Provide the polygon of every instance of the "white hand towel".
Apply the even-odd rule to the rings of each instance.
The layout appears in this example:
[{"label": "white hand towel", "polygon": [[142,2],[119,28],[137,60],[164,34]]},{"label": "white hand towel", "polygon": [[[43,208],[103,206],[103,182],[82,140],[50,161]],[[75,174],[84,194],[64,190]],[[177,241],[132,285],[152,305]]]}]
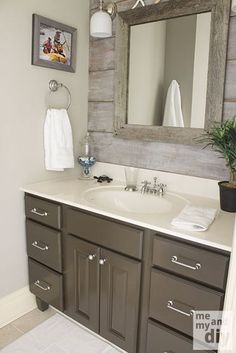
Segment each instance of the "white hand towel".
[{"label": "white hand towel", "polygon": [[62,171],[66,168],[74,168],[73,142],[72,135],[72,131],[68,115],[66,109],[48,109],[44,126],[44,137],[45,159],[45,166],[47,170],[58,171]]},{"label": "white hand towel", "polygon": [[189,231],[198,231],[196,232],[206,231],[212,223],[214,221],[217,211],[216,209],[206,208],[197,207],[186,205],[184,208],[177,217],[172,220],[171,224],[177,228]]},{"label": "white hand towel", "polygon": [[165,105],[164,117],[163,122],[163,126],[182,127],[184,127],[184,123],[181,104],[181,97],[179,85],[177,81],[173,80],[170,85],[168,89]]}]

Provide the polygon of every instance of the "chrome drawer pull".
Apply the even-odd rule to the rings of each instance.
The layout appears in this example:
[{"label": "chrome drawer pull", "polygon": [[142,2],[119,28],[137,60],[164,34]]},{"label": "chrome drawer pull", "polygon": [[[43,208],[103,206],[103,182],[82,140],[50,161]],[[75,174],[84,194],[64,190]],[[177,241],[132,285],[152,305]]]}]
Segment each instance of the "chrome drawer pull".
[{"label": "chrome drawer pull", "polygon": [[47,251],[49,249],[48,245],[44,244],[46,245],[42,247],[43,246],[38,245],[38,242],[36,241],[35,240],[32,244],[32,246],[42,251]]},{"label": "chrome drawer pull", "polygon": [[45,282],[46,286],[41,285],[39,280],[36,280],[34,283],[36,286],[45,291],[47,291],[51,289],[51,286]]},{"label": "chrome drawer pull", "polygon": [[185,316],[189,317],[193,316],[194,312],[194,310],[191,310],[188,312],[183,311],[175,307],[174,306],[174,302],[171,300],[169,300],[167,304],[167,308],[179,313]]},{"label": "chrome drawer pull", "polygon": [[89,254],[88,257],[89,261],[93,261],[96,256],[96,254]]},{"label": "chrome drawer pull", "polygon": [[178,257],[177,256],[173,256],[171,260],[171,262],[183,267],[188,268],[195,271],[196,270],[200,270],[202,266],[201,265],[200,263],[196,263],[196,265],[194,266],[189,265],[182,262],[178,261]]},{"label": "chrome drawer pull", "polygon": [[104,265],[107,261],[107,259],[100,259],[99,262],[100,265]]},{"label": "chrome drawer pull", "polygon": [[36,208],[33,208],[33,210],[32,208],[30,212],[39,216],[44,217],[48,215],[48,213],[46,211],[42,212],[38,212]]}]

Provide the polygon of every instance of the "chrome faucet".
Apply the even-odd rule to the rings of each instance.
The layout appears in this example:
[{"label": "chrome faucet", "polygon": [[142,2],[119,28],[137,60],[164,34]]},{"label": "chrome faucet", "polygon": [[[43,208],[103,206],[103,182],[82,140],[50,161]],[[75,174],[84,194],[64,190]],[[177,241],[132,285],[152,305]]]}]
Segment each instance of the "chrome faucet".
[{"label": "chrome faucet", "polygon": [[158,192],[157,177],[154,177],[153,180],[154,180],[153,185],[151,188],[150,186],[149,193],[152,194],[156,195]]},{"label": "chrome faucet", "polygon": [[143,185],[140,190],[142,194],[148,194],[157,195],[162,198],[166,190],[166,185],[162,183],[158,184],[157,183],[157,177],[154,177],[154,181],[152,186],[150,186],[151,184],[151,182],[149,182],[146,180],[142,182]]}]

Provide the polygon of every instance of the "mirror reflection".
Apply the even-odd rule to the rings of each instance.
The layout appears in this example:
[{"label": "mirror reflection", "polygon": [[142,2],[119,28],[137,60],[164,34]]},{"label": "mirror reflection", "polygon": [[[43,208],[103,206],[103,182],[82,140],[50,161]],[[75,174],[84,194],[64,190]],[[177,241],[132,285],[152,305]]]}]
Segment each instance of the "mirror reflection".
[{"label": "mirror reflection", "polygon": [[207,79],[210,41],[211,13],[204,13],[202,14],[187,16],[161,21],[132,26],[130,30],[129,86],[128,93],[127,124],[183,127],[200,128],[204,128],[207,88]]}]

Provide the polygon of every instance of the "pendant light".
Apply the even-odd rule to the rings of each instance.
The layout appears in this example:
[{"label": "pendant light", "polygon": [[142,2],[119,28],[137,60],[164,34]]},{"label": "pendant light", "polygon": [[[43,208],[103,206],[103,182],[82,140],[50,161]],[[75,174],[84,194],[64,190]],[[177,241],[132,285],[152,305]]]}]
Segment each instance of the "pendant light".
[{"label": "pendant light", "polygon": [[90,35],[93,37],[100,38],[104,38],[111,37],[112,35],[112,20],[115,16],[116,10],[116,5],[113,3],[105,6],[104,8],[103,0],[100,0],[99,9],[99,11],[95,12],[92,16],[90,22]]}]

